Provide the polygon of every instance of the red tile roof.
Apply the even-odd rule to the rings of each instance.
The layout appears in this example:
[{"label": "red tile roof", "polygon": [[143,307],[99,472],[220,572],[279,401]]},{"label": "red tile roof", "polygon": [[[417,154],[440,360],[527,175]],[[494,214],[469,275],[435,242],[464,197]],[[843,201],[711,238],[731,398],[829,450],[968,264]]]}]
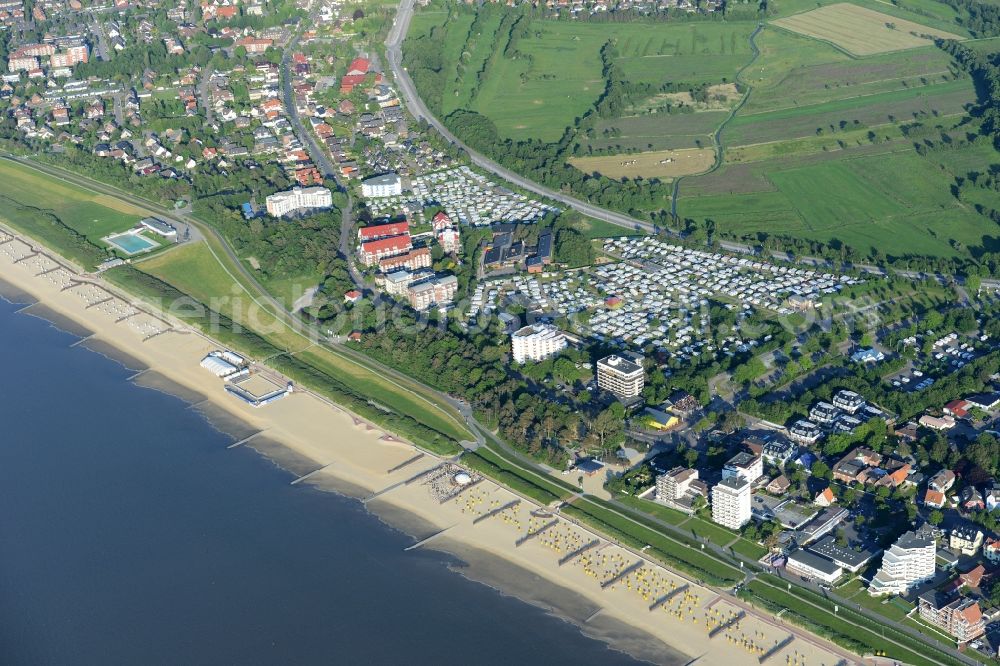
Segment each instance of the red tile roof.
[{"label": "red tile roof", "polygon": [[407,220],[363,227],[358,230],[358,235],[360,240],[365,241],[374,240],[380,238],[403,235],[409,233],[409,225]]}]

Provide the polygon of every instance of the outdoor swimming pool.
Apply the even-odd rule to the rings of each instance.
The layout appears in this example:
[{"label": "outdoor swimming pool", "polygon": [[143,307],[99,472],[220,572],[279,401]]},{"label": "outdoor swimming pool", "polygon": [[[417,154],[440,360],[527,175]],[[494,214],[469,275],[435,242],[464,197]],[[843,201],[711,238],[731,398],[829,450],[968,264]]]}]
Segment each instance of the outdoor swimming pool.
[{"label": "outdoor swimming pool", "polygon": [[156,243],[138,234],[126,233],[105,238],[106,242],[129,255],[133,255],[151,250],[158,246]]}]

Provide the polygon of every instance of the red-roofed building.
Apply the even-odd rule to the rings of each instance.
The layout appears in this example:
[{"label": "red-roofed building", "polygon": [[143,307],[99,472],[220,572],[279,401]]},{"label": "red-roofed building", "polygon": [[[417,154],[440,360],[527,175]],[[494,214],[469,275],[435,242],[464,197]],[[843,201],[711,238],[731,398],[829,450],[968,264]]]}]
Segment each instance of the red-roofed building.
[{"label": "red-roofed building", "polygon": [[357,303],[362,297],[362,293],[357,290],[349,290],[344,294],[344,298],[345,302],[350,303]]},{"label": "red-roofed building", "polygon": [[900,486],[907,480],[909,473],[912,469],[910,463],[906,463],[895,470],[881,478],[875,485],[878,486],[886,486],[891,488],[895,488]]},{"label": "red-roofed building", "polygon": [[814,500],[814,504],[824,507],[828,507],[837,501],[831,489],[831,488],[828,487],[818,494]]},{"label": "red-roofed building", "polygon": [[970,588],[978,589],[986,572],[985,568],[980,564],[967,572],[959,574],[959,579],[962,584]]},{"label": "red-roofed building", "polygon": [[453,224],[451,219],[445,212],[437,212],[432,219],[432,226],[434,231],[438,232],[444,229],[452,228]]},{"label": "red-roofed building", "polygon": [[295,170],[295,178],[300,185],[305,186],[309,186],[315,184],[320,186],[323,182],[323,177],[316,167],[310,166],[311,167],[302,168]]},{"label": "red-roofed building", "polygon": [[363,227],[358,229],[358,235],[359,241],[364,242],[396,236],[409,234],[409,225],[406,219],[401,221]]},{"label": "red-roofed building", "polygon": [[344,76],[341,81],[341,85],[340,92],[343,94],[350,94],[355,87],[364,83],[366,75],[362,74],[357,74],[353,75],[349,74]]},{"label": "red-roofed building", "polygon": [[991,562],[994,563],[1000,562],[1000,539],[992,537],[988,537],[984,543],[983,549],[983,553],[986,559]]},{"label": "red-roofed building", "polygon": [[368,73],[371,65],[369,60],[365,58],[360,57],[353,60],[348,67],[347,75],[355,75],[359,74],[364,75]]},{"label": "red-roofed building", "polygon": [[383,259],[408,253],[412,248],[412,242],[409,235],[401,235],[362,243],[360,256],[363,263],[367,266],[372,266]]},{"label": "red-roofed building", "polygon": [[959,597],[949,602],[947,598],[938,593],[932,591],[919,596],[919,613],[921,618],[954,637],[960,645],[965,644],[985,634],[985,623],[981,609],[976,601]]},{"label": "red-roofed building", "polygon": [[931,508],[939,509],[943,507],[946,499],[944,493],[930,488],[926,492],[924,498],[924,505]]},{"label": "red-roofed building", "polygon": [[956,418],[964,418],[968,416],[968,411],[969,403],[965,400],[960,399],[949,402],[944,408],[944,412],[953,416]]}]

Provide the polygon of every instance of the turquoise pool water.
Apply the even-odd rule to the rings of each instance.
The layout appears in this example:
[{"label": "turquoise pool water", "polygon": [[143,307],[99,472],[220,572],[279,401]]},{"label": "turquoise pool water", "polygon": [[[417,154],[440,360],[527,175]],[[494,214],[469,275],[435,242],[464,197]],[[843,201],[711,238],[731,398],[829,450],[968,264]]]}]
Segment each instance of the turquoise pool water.
[{"label": "turquoise pool water", "polygon": [[139,235],[127,234],[106,238],[107,242],[120,249],[127,254],[131,255],[150,250],[158,246],[157,244]]}]

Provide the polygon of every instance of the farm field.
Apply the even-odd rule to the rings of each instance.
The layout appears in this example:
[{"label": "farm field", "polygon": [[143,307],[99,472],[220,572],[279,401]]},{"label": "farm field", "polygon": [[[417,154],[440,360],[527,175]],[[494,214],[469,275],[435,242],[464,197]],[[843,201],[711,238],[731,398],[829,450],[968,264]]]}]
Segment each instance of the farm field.
[{"label": "farm field", "polygon": [[[939,0],[896,0],[892,2],[885,0],[849,0],[851,4],[941,30],[958,34],[964,37],[970,36],[963,26],[959,12]],[[843,4],[845,0],[782,0],[774,14],[775,18],[784,18],[804,13],[826,5]]]},{"label": "farm field", "polygon": [[587,173],[597,172],[609,178],[635,177],[669,179],[679,176],[700,173],[710,168],[715,163],[715,151],[707,148],[699,149],[669,150],[597,157],[577,157],[569,160],[573,166]]},{"label": "farm field", "polygon": [[[448,74],[442,99],[443,116],[463,107],[490,117],[503,137],[519,140],[532,138],[556,142],[576,118],[586,113],[605,90],[600,50],[612,38],[619,55],[618,62],[630,82],[646,82],[658,87],[668,82],[679,86],[728,83],[751,56],[747,38],[755,25],[746,21],[721,24],[696,22],[671,24],[644,22],[595,24],[535,19],[531,23],[531,34],[518,42],[517,49],[524,57],[502,57],[508,35],[498,35],[502,15],[497,13],[474,22],[471,16],[460,12],[450,19],[443,57],[445,70]],[[412,32],[426,34],[449,19],[446,12],[417,12]],[[674,117],[663,115],[665,124]],[[663,136],[673,129],[658,132]]]},{"label": "farm field", "polygon": [[890,256],[916,255],[955,256],[967,249],[975,251],[989,242],[990,228],[977,213],[959,203],[949,191],[954,176],[933,161],[902,147],[899,151],[849,158],[791,162],[782,159],[760,162],[735,170],[728,166],[716,172],[719,182],[740,178],[745,191],[681,198],[678,209],[680,216],[714,220],[723,230],[740,236],[764,232],[825,242],[838,241],[862,251],[877,249]]},{"label": "farm field", "polygon": [[[851,99],[861,102],[874,95],[925,87],[932,89],[934,85],[954,80],[950,56],[935,47],[926,47],[912,51],[874,56],[862,59],[849,59],[831,47],[814,41],[796,37],[780,31],[766,31],[757,39],[762,48],[761,65],[746,73],[744,78],[755,90],[740,114],[745,115]],[[816,48],[806,48],[799,53],[809,54],[809,62],[789,59],[788,49],[799,49],[802,43],[811,44]]]},{"label": "farm field", "polygon": [[862,97],[836,100],[819,104],[759,113],[739,113],[726,130],[724,139],[727,145],[740,145],[817,135],[817,130],[833,133],[844,129],[917,120],[924,118],[931,120],[963,113],[967,105],[975,101],[975,90],[971,78],[962,78],[944,83],[869,95]]},{"label": "farm field", "polygon": [[661,150],[698,147],[702,145],[711,145],[711,136],[729,113],[725,111],[705,111],[688,113],[664,113],[629,116],[598,121],[593,138],[582,139],[581,144],[597,150],[614,150],[620,152],[632,150]]},{"label": "farm field", "polygon": [[733,164],[755,162],[776,158],[812,155],[823,153],[829,154],[877,143],[900,142],[904,136],[898,125],[887,124],[883,125],[838,131],[836,133],[744,145],[728,148],[723,158],[726,164]]},{"label": "farm field", "polygon": [[32,207],[52,213],[68,226],[96,245],[103,246],[100,239],[110,234],[128,229],[148,214],[141,209],[109,197],[86,191],[68,183],[61,182],[41,173],[6,160],[0,160],[0,196],[28,207]]},{"label": "farm field", "polygon": [[862,56],[909,49],[928,45],[933,38],[960,39],[961,35],[932,28],[921,24],[849,3],[837,3],[785,18],[773,20],[773,24],[800,34],[830,42],[854,55]]}]

